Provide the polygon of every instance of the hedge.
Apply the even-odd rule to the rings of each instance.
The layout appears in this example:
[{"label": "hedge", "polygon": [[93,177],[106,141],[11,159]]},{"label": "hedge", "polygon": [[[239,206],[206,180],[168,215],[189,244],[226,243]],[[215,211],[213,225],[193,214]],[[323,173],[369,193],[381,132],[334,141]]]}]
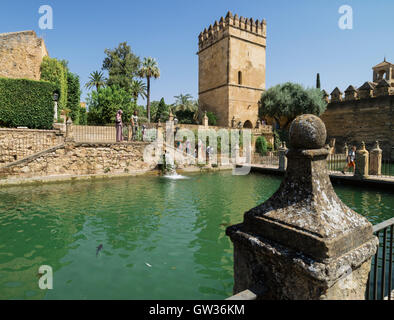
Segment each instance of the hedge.
[{"label": "hedge", "polygon": [[68,99],[67,98],[68,87],[67,78],[67,74],[68,72],[66,66],[60,61],[54,58],[50,58],[46,56],[43,60],[41,64],[41,80],[50,82],[55,84],[59,89],[60,96],[59,99],[59,116],[61,110],[67,108]]},{"label": "hedge", "polygon": [[54,109],[53,94],[57,89],[56,85],[48,82],[22,79],[16,79],[0,78],[0,126],[7,127],[27,127],[33,129],[52,129],[54,116]]},{"label": "hedge", "polygon": [[74,124],[80,124],[80,95],[81,97],[80,83],[79,76],[68,71],[67,76],[67,81],[68,85],[67,87],[68,91],[67,96],[67,107],[70,111],[71,109],[70,116]]}]

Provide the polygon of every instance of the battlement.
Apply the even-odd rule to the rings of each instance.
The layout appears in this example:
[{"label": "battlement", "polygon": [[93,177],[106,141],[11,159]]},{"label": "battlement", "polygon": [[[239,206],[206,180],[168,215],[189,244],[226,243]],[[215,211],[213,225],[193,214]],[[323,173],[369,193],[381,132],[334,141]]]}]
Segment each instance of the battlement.
[{"label": "battlement", "polygon": [[233,16],[231,12],[229,11],[224,19],[222,16],[219,21],[215,21],[213,25],[211,25],[199,34],[199,49],[200,51],[204,49],[219,40],[227,36],[230,36],[230,29],[237,29],[254,35],[257,37],[266,38],[266,21],[253,20],[253,18],[248,18],[240,17],[236,14]]},{"label": "battlement", "polygon": [[324,96],[327,102],[331,103],[335,103],[347,101],[361,100],[365,99],[394,95],[394,89],[386,79],[381,79],[378,83],[374,82],[365,82],[362,86],[357,89],[351,85],[345,90],[345,95],[337,86],[331,94],[331,100],[328,95],[323,89]]}]

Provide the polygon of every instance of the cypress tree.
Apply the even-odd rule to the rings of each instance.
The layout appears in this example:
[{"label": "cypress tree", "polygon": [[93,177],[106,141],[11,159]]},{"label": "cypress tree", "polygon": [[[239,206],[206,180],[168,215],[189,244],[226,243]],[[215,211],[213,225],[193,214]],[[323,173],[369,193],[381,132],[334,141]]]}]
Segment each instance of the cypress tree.
[{"label": "cypress tree", "polygon": [[319,89],[321,88],[320,77],[320,75],[321,74],[317,73],[316,88]]}]

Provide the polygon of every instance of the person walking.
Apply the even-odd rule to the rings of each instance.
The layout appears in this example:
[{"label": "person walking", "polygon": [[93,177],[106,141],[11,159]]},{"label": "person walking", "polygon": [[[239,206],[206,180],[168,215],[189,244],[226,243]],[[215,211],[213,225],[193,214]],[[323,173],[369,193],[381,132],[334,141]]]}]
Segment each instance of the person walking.
[{"label": "person walking", "polygon": [[123,135],[122,131],[123,127],[122,120],[123,111],[119,109],[116,115],[116,121],[115,119],[116,125],[116,142],[122,142],[123,140]]},{"label": "person walking", "polygon": [[343,174],[345,174],[345,170],[348,170],[349,168],[353,168],[353,172],[355,172],[355,164],[356,150],[356,146],[353,146],[350,150],[347,157],[347,164],[342,171]]}]

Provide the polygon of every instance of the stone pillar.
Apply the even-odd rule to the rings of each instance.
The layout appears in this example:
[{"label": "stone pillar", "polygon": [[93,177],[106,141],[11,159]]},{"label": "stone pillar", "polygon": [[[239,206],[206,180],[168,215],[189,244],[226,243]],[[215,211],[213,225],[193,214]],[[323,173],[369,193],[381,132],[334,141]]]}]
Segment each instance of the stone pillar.
[{"label": "stone pillar", "polygon": [[278,151],[279,151],[279,170],[284,171],[286,171],[287,167],[287,159],[286,154],[288,150],[284,141],[281,146]]},{"label": "stone pillar", "polygon": [[278,191],[266,202],[245,213],[243,223],[227,228],[226,233],[231,239],[234,245],[234,275],[235,279],[234,294],[250,289],[258,288],[258,299],[323,299],[332,300],[365,299],[369,271],[372,257],[376,251],[378,240],[373,234],[372,226],[367,219],[358,214],[344,204],[338,197],[334,191],[326,169],[326,160],[329,152],[324,146],[326,139],[326,131],[324,123],[315,115],[302,115],[294,120],[290,128],[290,137],[291,149],[287,152],[288,166],[285,177]]},{"label": "stone pillar", "polygon": [[66,142],[70,142],[74,141],[73,130],[73,123],[70,117],[66,122],[66,133],[65,140]]},{"label": "stone pillar", "polygon": [[365,142],[362,142],[362,146],[361,149],[357,150],[356,153],[356,161],[355,159],[356,164],[355,173],[355,177],[360,178],[365,178],[368,176],[369,168],[369,153],[366,149]]},{"label": "stone pillar", "polygon": [[382,151],[380,148],[379,143],[380,142],[376,141],[376,146],[371,150],[370,155],[370,169],[369,173],[372,175],[381,175],[382,161]]},{"label": "stone pillar", "polygon": [[54,121],[55,123],[58,122],[58,101],[54,101]]},{"label": "stone pillar", "polygon": [[163,128],[162,124],[160,120],[158,120],[157,127],[156,126],[157,132],[157,141],[162,142],[163,142],[164,139],[163,134]]}]

